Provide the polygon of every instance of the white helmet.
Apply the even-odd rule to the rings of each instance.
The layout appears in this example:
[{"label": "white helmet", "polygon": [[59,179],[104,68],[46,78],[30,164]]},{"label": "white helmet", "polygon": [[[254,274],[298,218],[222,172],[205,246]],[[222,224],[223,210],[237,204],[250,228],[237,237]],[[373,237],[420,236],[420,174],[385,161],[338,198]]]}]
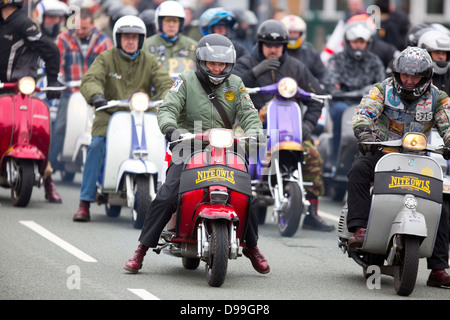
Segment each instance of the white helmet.
[{"label": "white helmet", "polygon": [[139,41],[138,50],[141,49],[146,36],[146,27],[143,21],[139,17],[130,15],[126,15],[117,20],[114,26],[113,31],[113,41],[115,46],[120,49],[121,48],[120,41],[120,34],[125,33],[130,33],[139,34]]},{"label": "white helmet", "polygon": [[44,15],[57,16],[58,16],[62,17],[68,14],[69,14],[69,7],[64,2],[57,0],[42,0],[37,4],[36,9],[36,21],[39,26],[41,26],[44,21]]},{"label": "white helmet", "polygon": [[296,49],[300,48],[300,47],[306,38],[307,26],[304,20],[298,16],[294,15],[287,15],[281,19],[281,21],[285,26],[288,30],[289,32],[294,31],[301,33],[299,38],[293,38],[289,37],[289,41],[287,47],[289,49]]},{"label": "white helmet", "polygon": [[447,52],[447,57],[446,61],[433,61],[433,67],[436,74],[446,74],[449,68],[450,54],[450,36],[442,31],[438,30],[431,29],[431,30],[424,32],[420,37],[418,41],[418,47],[425,49],[430,53],[434,51],[443,51]]},{"label": "white helmet", "polygon": [[158,31],[162,32],[162,21],[164,17],[176,17],[180,19],[179,28],[179,32],[181,32],[183,27],[185,16],[185,11],[183,6],[179,2],[173,1],[163,1],[157,8],[155,12],[155,25]]}]

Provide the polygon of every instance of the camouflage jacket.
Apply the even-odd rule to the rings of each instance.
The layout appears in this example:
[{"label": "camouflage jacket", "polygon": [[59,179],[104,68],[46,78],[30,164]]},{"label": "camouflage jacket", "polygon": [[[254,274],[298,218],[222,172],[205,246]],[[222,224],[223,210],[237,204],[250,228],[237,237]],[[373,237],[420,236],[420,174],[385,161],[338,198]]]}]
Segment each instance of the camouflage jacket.
[{"label": "camouflage jacket", "polygon": [[409,104],[399,98],[397,91],[393,85],[393,78],[388,78],[382,82],[375,84],[369,94],[365,96],[357,107],[352,120],[354,129],[359,126],[364,125],[369,126],[376,135],[377,138],[383,141],[401,139],[406,132],[423,132],[428,138],[432,129],[435,125],[445,144],[450,141],[450,122],[449,97],[444,91],[440,91],[437,87],[431,85],[429,90],[421,97]]}]

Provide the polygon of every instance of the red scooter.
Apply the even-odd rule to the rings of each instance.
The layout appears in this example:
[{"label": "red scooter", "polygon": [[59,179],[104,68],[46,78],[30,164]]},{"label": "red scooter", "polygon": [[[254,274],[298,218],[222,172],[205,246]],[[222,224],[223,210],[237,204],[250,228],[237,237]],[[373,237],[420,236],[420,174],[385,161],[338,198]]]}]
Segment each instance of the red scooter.
[{"label": "red scooter", "polygon": [[232,130],[222,129],[213,129],[208,132],[199,134],[188,134],[173,143],[193,139],[203,140],[209,142],[209,146],[202,151],[194,152],[185,163],[180,182],[178,208],[161,235],[161,242],[154,251],[158,253],[162,250],[174,256],[182,257],[183,266],[187,269],[196,269],[199,265],[201,260],[206,262],[206,275],[208,284],[215,287],[221,286],[225,280],[227,269],[228,259],[234,259],[242,255],[238,250],[243,243],[250,208],[251,180],[245,156],[235,151],[234,146],[239,140],[248,138],[235,138]]},{"label": "red scooter", "polygon": [[33,92],[39,90],[35,85],[35,80],[30,77],[25,77],[14,83],[0,83],[0,88],[8,92],[0,95],[0,186],[11,189],[11,198],[13,205],[23,207],[27,206],[32,194],[33,186],[41,187],[42,177],[47,166],[50,141],[50,118],[48,105],[40,99],[32,97]]}]

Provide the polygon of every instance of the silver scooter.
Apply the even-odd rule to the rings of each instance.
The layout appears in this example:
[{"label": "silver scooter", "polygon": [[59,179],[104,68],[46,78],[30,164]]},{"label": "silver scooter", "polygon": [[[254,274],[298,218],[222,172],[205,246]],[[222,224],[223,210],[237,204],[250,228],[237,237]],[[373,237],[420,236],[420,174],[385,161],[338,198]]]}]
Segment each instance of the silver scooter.
[{"label": "silver scooter", "polygon": [[429,257],[432,255],[441,213],[443,180],[443,174],[440,164],[430,156],[424,154],[428,152],[439,154],[443,154],[444,146],[433,146],[427,143],[425,135],[418,133],[407,133],[401,140],[367,143],[377,146],[385,151],[389,148],[400,148],[402,152],[388,153],[381,158],[375,168],[375,175],[372,193],[372,201],[365,239],[362,247],[357,249],[348,249],[348,241],[352,234],[347,228],[347,205],[345,205],[341,213],[338,230],[338,247],[363,268],[364,275],[368,277],[368,270],[369,266],[379,267],[380,274],[394,276],[394,287],[397,294],[403,296],[409,296],[414,289],[418,270],[419,258]]}]

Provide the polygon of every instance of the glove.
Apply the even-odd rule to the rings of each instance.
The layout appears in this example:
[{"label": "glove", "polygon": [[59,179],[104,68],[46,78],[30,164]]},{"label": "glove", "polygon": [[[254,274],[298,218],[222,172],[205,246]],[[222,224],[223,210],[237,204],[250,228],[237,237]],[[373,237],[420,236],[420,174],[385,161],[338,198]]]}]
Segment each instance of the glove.
[{"label": "glove", "polygon": [[107,105],[107,101],[103,95],[101,94],[95,94],[91,99],[91,104],[94,108],[98,109],[97,108]]},{"label": "glove", "polygon": [[[48,100],[59,99],[61,95],[61,91],[57,90],[59,91],[46,91],[46,97]],[[58,82],[60,81],[55,80],[51,81],[49,79],[47,87],[59,87],[62,85]]]},{"label": "glove", "polygon": [[310,121],[304,121],[302,127],[302,140],[304,141],[310,138],[311,134],[315,127]]},{"label": "glove", "polygon": [[450,142],[447,142],[445,145],[445,147],[443,151],[443,158],[446,160],[450,160]]},{"label": "glove", "polygon": [[279,60],[280,59],[276,59],[272,58],[270,59],[266,59],[259,63],[259,64],[252,68],[252,71],[255,77],[258,77],[264,73],[270,70],[276,70],[281,64]]},{"label": "glove", "polygon": [[171,141],[177,140],[180,138],[181,134],[179,130],[173,127],[169,127],[166,131],[165,134],[165,139],[169,142],[173,142]]},{"label": "glove", "polygon": [[363,155],[366,155],[367,152],[372,152],[370,153],[375,154],[376,150],[377,149],[375,145],[367,145],[362,143],[365,142],[375,142],[371,129],[367,126],[359,126],[354,129],[354,134],[357,139],[358,148]]}]

